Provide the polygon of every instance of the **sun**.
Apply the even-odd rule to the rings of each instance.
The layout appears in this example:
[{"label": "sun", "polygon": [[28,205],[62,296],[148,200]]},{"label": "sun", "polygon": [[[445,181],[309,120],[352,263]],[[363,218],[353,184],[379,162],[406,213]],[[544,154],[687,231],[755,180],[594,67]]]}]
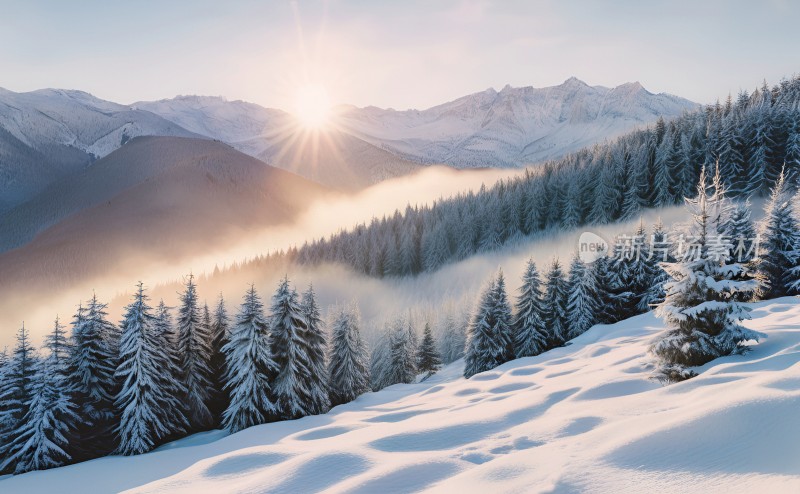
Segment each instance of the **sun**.
[{"label": "sun", "polygon": [[303,127],[311,129],[319,129],[325,127],[329,120],[331,111],[331,105],[328,93],[324,86],[317,84],[306,84],[299,87],[296,94],[295,111],[295,115]]}]

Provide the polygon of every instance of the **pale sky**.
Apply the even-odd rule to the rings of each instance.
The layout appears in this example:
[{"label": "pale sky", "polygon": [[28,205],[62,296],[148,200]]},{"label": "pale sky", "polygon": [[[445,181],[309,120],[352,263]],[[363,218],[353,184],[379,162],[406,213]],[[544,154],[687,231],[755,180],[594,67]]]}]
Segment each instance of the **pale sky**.
[{"label": "pale sky", "polygon": [[247,0],[135,1],[91,0],[76,1],[0,0],[0,86],[17,92],[49,87],[82,89],[102,98],[122,103],[173,97],[178,94],[218,95],[290,110],[302,81],[324,86],[333,102],[398,108],[424,108],[491,87],[556,85],[573,75],[593,85],[613,86],[636,79],[652,92],[669,92],[704,104],[759,84],[765,77],[771,84],[800,71],[800,1],[555,1],[409,0],[386,2],[371,0],[251,1]]}]

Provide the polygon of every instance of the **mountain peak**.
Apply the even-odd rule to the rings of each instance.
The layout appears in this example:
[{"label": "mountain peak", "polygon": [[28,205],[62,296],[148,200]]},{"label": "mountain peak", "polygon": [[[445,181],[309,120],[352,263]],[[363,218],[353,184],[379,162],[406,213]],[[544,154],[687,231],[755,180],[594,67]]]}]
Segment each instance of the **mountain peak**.
[{"label": "mountain peak", "polygon": [[562,85],[565,86],[584,86],[588,87],[588,84],[574,76],[572,76],[566,80],[565,81]]}]

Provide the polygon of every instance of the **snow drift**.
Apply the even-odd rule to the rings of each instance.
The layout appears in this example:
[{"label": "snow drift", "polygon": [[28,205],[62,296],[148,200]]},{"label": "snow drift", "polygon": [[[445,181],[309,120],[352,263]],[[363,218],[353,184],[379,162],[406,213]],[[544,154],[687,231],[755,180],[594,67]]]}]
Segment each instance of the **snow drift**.
[{"label": "snow drift", "polygon": [[796,419],[800,396],[800,299],[786,298],[751,304],[753,319],[745,324],[769,335],[747,355],[722,358],[701,367],[698,378],[664,387],[648,378],[653,368],[646,347],[663,325],[650,313],[608,326],[596,326],[570,344],[535,357],[516,360],[467,380],[461,378],[462,362],[456,362],[423,383],[393,386],[377,393],[369,393],[324,415],[259,426],[228,436],[218,431],[198,434],[138,457],[111,457],[48,471],[35,472],[0,480],[3,493],[51,492],[54,485],[65,491],[154,493],[165,492],[488,492],[797,492],[800,486],[800,423]]}]

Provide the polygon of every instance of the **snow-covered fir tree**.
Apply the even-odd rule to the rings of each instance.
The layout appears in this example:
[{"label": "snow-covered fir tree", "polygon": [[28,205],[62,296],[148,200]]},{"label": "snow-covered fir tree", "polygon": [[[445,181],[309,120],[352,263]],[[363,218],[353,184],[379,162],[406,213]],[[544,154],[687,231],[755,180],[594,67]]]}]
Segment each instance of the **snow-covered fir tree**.
[{"label": "snow-covered fir tree", "polygon": [[229,341],[222,347],[226,358],[225,388],[230,397],[229,405],[223,414],[223,427],[232,433],[273,420],[276,412],[276,407],[271,399],[272,393],[270,381],[277,368],[272,356],[269,326],[263,313],[263,305],[253,285],[251,285],[245,296],[235,323],[230,332]]},{"label": "snow-covered fir tree", "polygon": [[736,301],[734,295],[753,291],[757,285],[751,280],[745,281],[734,279],[742,270],[741,264],[727,264],[711,255],[708,239],[712,230],[711,215],[717,206],[712,202],[718,199],[707,188],[705,172],[702,172],[697,188],[697,197],[686,201],[693,218],[691,233],[698,250],[678,262],[662,264],[674,281],[666,283],[666,299],[657,307],[656,314],[664,320],[667,327],[651,345],[650,350],[660,361],[660,375],[662,379],[670,381],[685,379],[694,374],[685,368],[701,365],[721,356],[744,352],[747,348],[743,343],[749,340],[757,340],[763,335],[741,326],[740,321],[749,318],[749,309]]},{"label": "snow-covered fir tree", "polygon": [[445,316],[441,318],[438,326],[439,342],[439,350],[444,364],[449,364],[463,357],[464,355],[466,339],[466,333],[464,328],[468,327],[469,319],[468,311],[464,311],[463,315],[458,319],[452,311],[448,311]]},{"label": "snow-covered fir tree", "polygon": [[301,306],[307,328],[303,340],[304,350],[308,362],[309,380],[306,384],[308,389],[308,400],[305,404],[305,415],[311,415],[325,413],[330,407],[330,400],[328,390],[328,371],[326,363],[327,341],[324,324],[316,301],[316,297],[312,284],[302,295]]},{"label": "snow-covered fir tree", "polygon": [[545,288],[543,296],[542,309],[543,318],[546,325],[546,331],[547,347],[552,348],[562,346],[567,339],[569,330],[567,315],[567,305],[568,301],[567,286],[567,281],[562,269],[561,265],[558,259],[554,259],[547,274],[545,282]]},{"label": "snow-covered fir tree", "polygon": [[184,411],[189,421],[191,431],[206,430],[213,426],[213,417],[208,405],[212,392],[210,360],[211,356],[211,337],[209,328],[203,322],[198,303],[197,291],[193,276],[189,275],[186,280],[185,288],[180,297],[181,302],[178,315],[178,350],[181,360],[180,364],[182,381],[186,388],[186,394],[184,398]]},{"label": "snow-covered fir tree", "polygon": [[429,323],[426,322],[423,332],[423,337],[417,352],[417,372],[430,375],[436,372],[440,369],[442,364],[440,355]]},{"label": "snow-covered fir tree", "polygon": [[14,453],[6,459],[0,470],[12,470],[15,474],[58,467],[69,463],[71,458],[67,451],[68,432],[74,427],[79,418],[75,411],[77,407],[72,401],[67,378],[69,353],[64,328],[56,317],[53,331],[48,336],[44,347],[49,351],[47,357],[40,363],[32,384],[32,395],[27,412],[9,448]]},{"label": "snow-covered fir tree", "polygon": [[209,402],[209,408],[216,424],[221,424],[222,414],[228,406],[229,402],[227,393],[224,389],[225,384],[224,377],[226,369],[225,364],[225,355],[222,350],[228,340],[229,334],[229,323],[223,295],[221,293],[213,315],[211,327],[211,356],[210,361],[212,388],[213,390]]},{"label": "snow-covered fir tree", "polygon": [[68,443],[69,454],[76,461],[102,456],[116,449],[116,414],[114,408],[114,400],[119,390],[119,384],[114,375],[118,360],[118,330],[108,319],[107,304],[99,302],[95,293],[85,308],[80,305],[72,321],[71,344],[68,379],[73,401],[77,407],[77,413],[80,419],[76,428],[71,432]]},{"label": "snow-covered fir tree", "polygon": [[594,271],[588,266],[576,255],[573,259],[570,268],[568,283],[567,314],[567,339],[572,339],[582,334],[596,323],[597,303],[597,291],[595,275]]},{"label": "snow-covered fir tree", "polygon": [[534,261],[530,259],[527,263],[516,304],[516,312],[514,322],[514,337],[515,357],[518,358],[538,355],[547,349],[546,327],[542,312],[542,295],[540,278]]},{"label": "snow-covered fir tree", "polygon": [[800,273],[794,269],[798,264],[798,257],[800,257],[800,231],[794,213],[793,197],[787,186],[783,172],[781,172],[765,208],[765,214],[760,227],[760,242],[758,256],[756,261],[757,277],[759,285],[755,295],[760,299],[765,299],[783,296],[798,292],[797,280],[800,279]]},{"label": "snow-covered fir tree", "polygon": [[388,322],[382,333],[374,344],[370,353],[370,376],[371,390],[378,391],[392,384],[390,380],[391,355],[392,327]]},{"label": "snow-covered fir tree", "polygon": [[273,297],[270,316],[272,341],[272,355],[277,367],[277,372],[271,387],[279,418],[294,419],[304,415],[310,407],[309,389],[307,385],[311,378],[304,339],[307,328],[305,319],[297,292],[289,285],[288,277],[284,277],[280,282]]},{"label": "snow-covered fir tree", "polygon": [[332,326],[331,343],[329,354],[329,387],[331,406],[335,406],[352,401],[360,395],[370,390],[369,362],[366,348],[360,333],[360,317],[356,305],[339,307],[335,313]]},{"label": "snow-covered fir tree", "polygon": [[[165,356],[163,372],[170,377],[165,383],[167,387],[166,392],[179,399],[186,394],[185,386],[181,380],[180,357],[177,348],[177,335],[169,308],[161,299],[156,309],[153,324],[154,335],[159,344],[159,349]],[[176,433],[183,431],[186,426],[185,415],[177,412],[174,416],[167,416],[167,427]],[[171,434],[168,438],[172,438]]]},{"label": "snow-covered fir tree", "polygon": [[481,295],[470,326],[466,346],[464,377],[469,378],[478,373],[492,369],[512,359],[513,355],[513,340],[511,326],[511,311],[505,290],[504,278],[501,270],[487,287]]},{"label": "snow-covered fir tree", "polygon": [[410,322],[399,317],[395,322],[390,337],[389,365],[387,378],[389,385],[401,383],[410,383],[414,382],[417,372],[416,365],[416,358],[414,344],[412,337],[413,328]]},{"label": "snow-covered fir tree", "polygon": [[120,422],[117,430],[119,438],[118,453],[124,455],[140,454],[151,450],[168,436],[184,432],[187,423],[178,397],[174,395],[175,385],[172,375],[164,370],[171,366],[168,349],[163,348],[162,339],[156,333],[154,316],[142,283],[140,282],[131,304],[127,305],[121,326],[122,332],[119,363],[115,375],[123,384],[115,402]]},{"label": "snow-covered fir tree", "polygon": [[728,222],[727,228],[733,248],[731,254],[733,261],[746,264],[751,262],[755,256],[757,234],[754,223],[751,217],[751,207],[749,201],[737,203],[731,212]]},{"label": "snow-covered fir tree", "polygon": [[11,463],[5,461],[18,452],[21,445],[18,440],[25,418],[28,413],[33,395],[36,375],[37,357],[34,349],[31,345],[28,332],[23,324],[17,333],[16,344],[4,373],[4,378],[0,385],[0,462],[4,465],[0,469],[0,473],[9,473],[13,471]]},{"label": "snow-covered fir tree", "polygon": [[[660,267],[660,263],[665,262],[674,262],[672,251],[663,223],[660,218],[653,226],[648,249],[648,256],[647,260],[648,268],[652,275],[650,284],[642,296],[639,303],[639,310],[643,312],[647,311],[663,301],[665,296],[664,285],[670,278],[666,271]],[[603,300],[599,296],[597,300]]]}]

